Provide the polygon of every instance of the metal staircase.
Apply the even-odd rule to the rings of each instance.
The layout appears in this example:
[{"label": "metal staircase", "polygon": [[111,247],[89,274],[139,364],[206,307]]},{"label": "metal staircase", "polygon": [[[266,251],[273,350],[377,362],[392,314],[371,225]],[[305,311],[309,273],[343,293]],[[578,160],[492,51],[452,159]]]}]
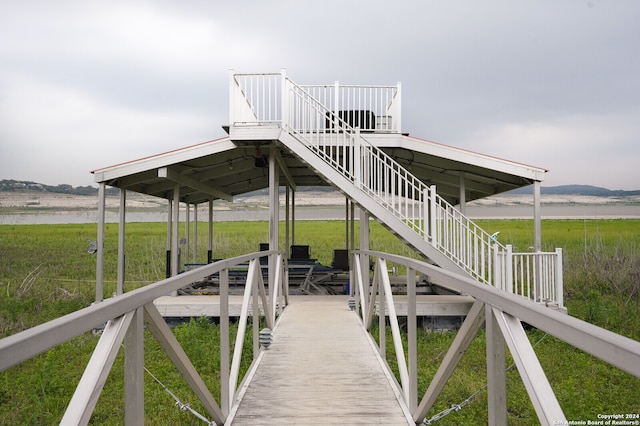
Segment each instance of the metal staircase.
[{"label": "metal staircase", "polygon": [[476,280],[545,304],[562,307],[562,284],[561,251],[546,253],[513,253],[512,247],[503,245],[437,194],[435,186],[427,186],[391,157],[367,139],[369,133],[400,133],[400,86],[299,86],[282,74],[231,74],[231,125],[240,127],[275,126],[280,129],[279,141],[326,180],[375,217],[400,238],[438,265],[448,270],[464,273]]}]

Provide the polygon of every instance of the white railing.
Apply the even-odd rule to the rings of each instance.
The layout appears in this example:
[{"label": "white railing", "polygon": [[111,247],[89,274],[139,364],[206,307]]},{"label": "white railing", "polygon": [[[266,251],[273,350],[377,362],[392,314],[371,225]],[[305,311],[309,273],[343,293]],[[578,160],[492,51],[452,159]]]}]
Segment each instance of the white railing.
[{"label": "white railing", "polygon": [[[298,87],[322,105],[327,106],[327,115],[318,117],[317,124],[313,129],[331,130],[335,124],[331,115],[339,118],[353,128],[359,128],[364,132],[400,133],[401,129],[401,86],[399,82],[396,86],[373,86],[341,85],[337,82],[333,85],[307,85]],[[250,74],[236,73],[232,70],[230,74],[230,125],[249,124],[279,123],[283,118],[286,107],[283,88],[287,79],[284,70],[280,73],[264,73]]]},{"label": "white railing", "polygon": [[495,264],[495,282],[499,283],[502,290],[519,295],[539,303],[551,305],[561,308],[563,307],[563,281],[562,258],[562,249],[558,248],[555,252],[545,252],[513,253],[511,245],[507,245],[505,250],[494,252]]},{"label": "white railing", "polygon": [[[358,128],[363,132],[378,132],[399,133],[401,129],[401,85],[391,86],[375,86],[341,85],[337,82],[333,85],[303,85],[299,87],[321,104],[329,108],[331,112],[354,128]],[[327,127],[331,127],[332,123],[328,115],[325,123]]]},{"label": "white railing", "polygon": [[[382,356],[386,357],[386,318],[391,329],[402,394],[416,424],[424,421],[466,350],[484,324],[487,331],[487,350],[504,357],[504,343],[506,343],[517,367],[541,424],[567,424],[564,415],[521,323],[525,322],[630,374],[640,378],[640,343],[564,314],[544,308],[505,291],[480,284],[476,280],[435,267],[425,262],[391,254],[371,251],[353,252],[351,280],[353,284],[356,310],[366,329],[370,331],[377,308],[379,324],[378,348]],[[428,275],[433,282],[473,297],[475,301],[424,395],[419,401],[417,383],[418,373],[416,315],[417,307],[416,281],[419,274]],[[495,424],[506,424],[506,410],[505,362],[493,366],[488,354],[487,363],[488,387],[489,419],[493,412],[505,416]],[[406,267],[407,347],[403,347],[389,276],[388,262]],[[513,256],[514,269],[523,279],[528,272],[534,276],[538,257],[518,254]],[[372,280],[363,271],[362,264],[368,264],[370,258],[375,258],[375,267]],[[539,273],[562,273],[552,268],[550,261],[547,267],[540,265]],[[488,337],[499,332],[504,338],[501,349],[499,340]],[[428,419],[434,421],[447,414],[441,412]],[[523,281],[514,279],[514,287]]]},{"label": "white railing", "polygon": [[[241,98],[231,101],[241,115],[231,117],[231,123],[259,124],[279,121],[279,125],[350,182],[393,215],[472,277],[484,283],[501,288],[513,287],[502,281],[507,275],[495,272],[497,257],[507,250],[503,245],[436,193],[436,186],[427,186],[385,152],[368,141],[365,135],[372,127],[366,116],[341,114],[340,111],[362,111],[368,108],[376,114],[385,114],[392,110],[400,120],[400,86],[316,86],[299,86],[282,74],[232,74],[230,91]],[[561,274],[537,273],[534,280],[536,291],[520,295],[542,302],[550,302],[562,307],[562,287]],[[553,263],[555,270],[561,270],[561,255],[537,253],[532,256],[542,259],[537,264]],[[399,125],[393,124],[391,130],[399,130]],[[353,125],[362,125],[363,129]]]},{"label": "white railing", "polygon": [[[81,334],[106,324],[101,337],[62,419],[61,424],[88,424],[112,365],[126,335],[141,336],[145,325],[180,372],[216,424],[223,424],[234,402],[237,392],[241,358],[248,317],[253,316],[253,332],[254,362],[259,353],[259,317],[263,316],[269,328],[273,330],[277,309],[283,309],[283,302],[277,301],[285,288],[282,281],[284,277],[282,257],[276,251],[255,253],[215,262],[109,299],[0,340],[0,371],[4,371]],[[153,303],[154,300],[214,274],[219,274],[220,286],[220,349],[221,405],[217,403]],[[229,269],[238,267],[249,262],[246,283],[231,364],[229,364],[229,302],[228,277]],[[142,380],[143,368],[142,348],[136,348],[137,344],[127,344],[125,350],[125,375]],[[259,258],[267,255],[276,257],[275,292],[267,298]],[[139,403],[125,401],[125,419],[141,419],[145,413],[134,412],[142,409],[144,395],[133,395]],[[144,314],[144,322],[134,319]]]}]

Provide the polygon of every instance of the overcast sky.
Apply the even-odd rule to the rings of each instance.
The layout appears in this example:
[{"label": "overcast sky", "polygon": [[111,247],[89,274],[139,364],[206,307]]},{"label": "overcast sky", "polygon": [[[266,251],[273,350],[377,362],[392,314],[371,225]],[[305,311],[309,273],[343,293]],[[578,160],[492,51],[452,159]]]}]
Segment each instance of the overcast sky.
[{"label": "overcast sky", "polygon": [[285,67],[290,78],[298,84],[389,84],[402,83],[403,131],[418,137],[549,169],[543,187],[576,183],[619,189],[640,189],[640,0],[372,1],[203,1],[22,1],[0,0],[0,179],[30,180],[50,184],[95,185],[89,170],[225,136],[222,126],[228,123],[228,69],[244,72],[276,72]]}]

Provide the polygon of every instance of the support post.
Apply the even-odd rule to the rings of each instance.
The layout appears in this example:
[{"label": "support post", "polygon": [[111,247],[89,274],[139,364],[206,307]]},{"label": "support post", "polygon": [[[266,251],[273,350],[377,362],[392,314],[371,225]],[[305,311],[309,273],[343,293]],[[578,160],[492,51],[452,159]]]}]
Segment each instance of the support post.
[{"label": "support post", "polygon": [[[360,250],[365,251],[370,250],[369,229],[369,213],[363,209],[360,209]],[[361,254],[361,271],[363,282],[363,291],[365,296],[369,298],[370,292],[370,278],[369,270],[370,258],[368,254]]]},{"label": "support post", "polygon": [[404,392],[408,395],[407,403],[412,414],[417,408],[417,396],[418,388],[417,377],[418,373],[417,364],[417,323],[416,300],[416,272],[412,269],[407,267],[406,285],[407,283],[407,318],[408,362],[408,372],[409,380],[408,387],[408,392]]},{"label": "support post", "polygon": [[219,273],[220,286],[219,290],[220,298],[220,367],[221,389],[221,409],[225,417],[229,415],[233,396],[229,394],[230,361],[229,350],[229,346],[230,342],[229,337],[229,286],[228,269],[224,269]]},{"label": "support post", "polygon": [[117,282],[116,293],[119,295],[124,293],[125,269],[125,237],[126,215],[126,191],[125,187],[120,189],[119,212],[118,244]]},{"label": "support post", "polygon": [[506,360],[505,341],[497,321],[493,312],[493,308],[489,305],[485,305],[486,333],[487,378],[488,414],[488,424],[493,425],[507,425],[506,372]]},{"label": "support post", "polygon": [[534,248],[536,252],[541,251],[541,199],[540,182],[535,180],[534,185]]},{"label": "support post", "polygon": [[563,308],[563,267],[562,248],[556,248],[556,252],[555,283],[555,297],[558,308]]},{"label": "support post", "polygon": [[429,211],[428,215],[430,224],[429,234],[431,238],[431,242],[434,247],[437,247],[439,244],[439,240],[437,226],[437,211],[436,190],[436,186],[432,184],[429,188]]},{"label": "support post", "polygon": [[191,230],[190,217],[191,204],[187,201],[185,204],[186,209],[185,218],[185,230],[184,228],[185,235],[184,254],[183,261],[185,265],[190,262],[190,246],[191,242],[190,235]]},{"label": "support post", "polygon": [[353,169],[354,185],[359,188],[361,187],[362,183],[362,176],[361,165],[362,161],[361,146],[361,140],[360,129],[356,127],[355,132],[353,146]]},{"label": "support post", "polygon": [[131,426],[144,424],[144,318],[144,312],[141,306],[135,312],[134,316],[125,336],[124,345],[124,373],[125,425]]},{"label": "support post", "polygon": [[168,198],[167,226],[167,235],[166,258],[165,277],[168,278],[172,275],[172,227],[173,223],[172,219],[173,207],[173,201]]},{"label": "support post", "polygon": [[100,181],[98,189],[98,206],[97,241],[96,274],[96,293],[95,302],[97,303],[103,301],[104,269],[104,251],[105,229],[105,183]]},{"label": "support post", "polygon": [[[180,186],[176,183],[174,186],[172,208],[173,206],[172,221],[172,232],[171,265],[171,275],[174,276],[179,273],[179,215],[180,193]],[[171,296],[177,296],[177,291],[172,291]]]},{"label": "support post", "polygon": [[194,203],[193,224],[193,242],[192,263],[196,264],[197,262],[198,239],[198,205]]},{"label": "support post", "polygon": [[213,200],[209,200],[208,205],[208,244],[207,259],[207,263],[212,263],[213,259]]},{"label": "support post", "polygon": [[[270,209],[269,232],[269,249],[276,252],[279,248],[279,179],[278,166],[276,160],[277,150],[276,146],[272,146],[270,151],[269,160],[269,189]],[[275,288],[275,279],[276,255],[270,255],[268,262],[268,292],[270,296],[274,294]]]}]

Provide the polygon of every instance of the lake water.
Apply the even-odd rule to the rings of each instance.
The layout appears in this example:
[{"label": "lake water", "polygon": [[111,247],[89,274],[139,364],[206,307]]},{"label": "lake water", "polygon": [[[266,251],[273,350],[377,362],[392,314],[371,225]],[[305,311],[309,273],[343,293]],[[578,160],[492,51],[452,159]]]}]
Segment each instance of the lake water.
[{"label": "lake water", "polygon": [[[640,219],[640,204],[613,204],[558,205],[552,204],[540,206],[543,219]],[[9,225],[48,224],[74,224],[97,223],[97,211],[76,211],[66,212],[55,212],[0,215],[0,224]],[[533,219],[533,207],[529,205],[492,205],[490,206],[467,206],[467,217],[474,219]],[[345,208],[341,206],[325,206],[310,208],[296,208],[296,220],[342,220],[345,216]],[[269,209],[263,210],[248,210],[214,211],[214,221],[246,221],[269,220]],[[127,212],[126,222],[167,222],[167,212],[136,212]],[[118,223],[119,215],[115,212],[106,212],[106,223]],[[198,220],[206,220],[207,214],[201,215]],[[284,211],[281,211],[281,219],[284,220]]]}]

